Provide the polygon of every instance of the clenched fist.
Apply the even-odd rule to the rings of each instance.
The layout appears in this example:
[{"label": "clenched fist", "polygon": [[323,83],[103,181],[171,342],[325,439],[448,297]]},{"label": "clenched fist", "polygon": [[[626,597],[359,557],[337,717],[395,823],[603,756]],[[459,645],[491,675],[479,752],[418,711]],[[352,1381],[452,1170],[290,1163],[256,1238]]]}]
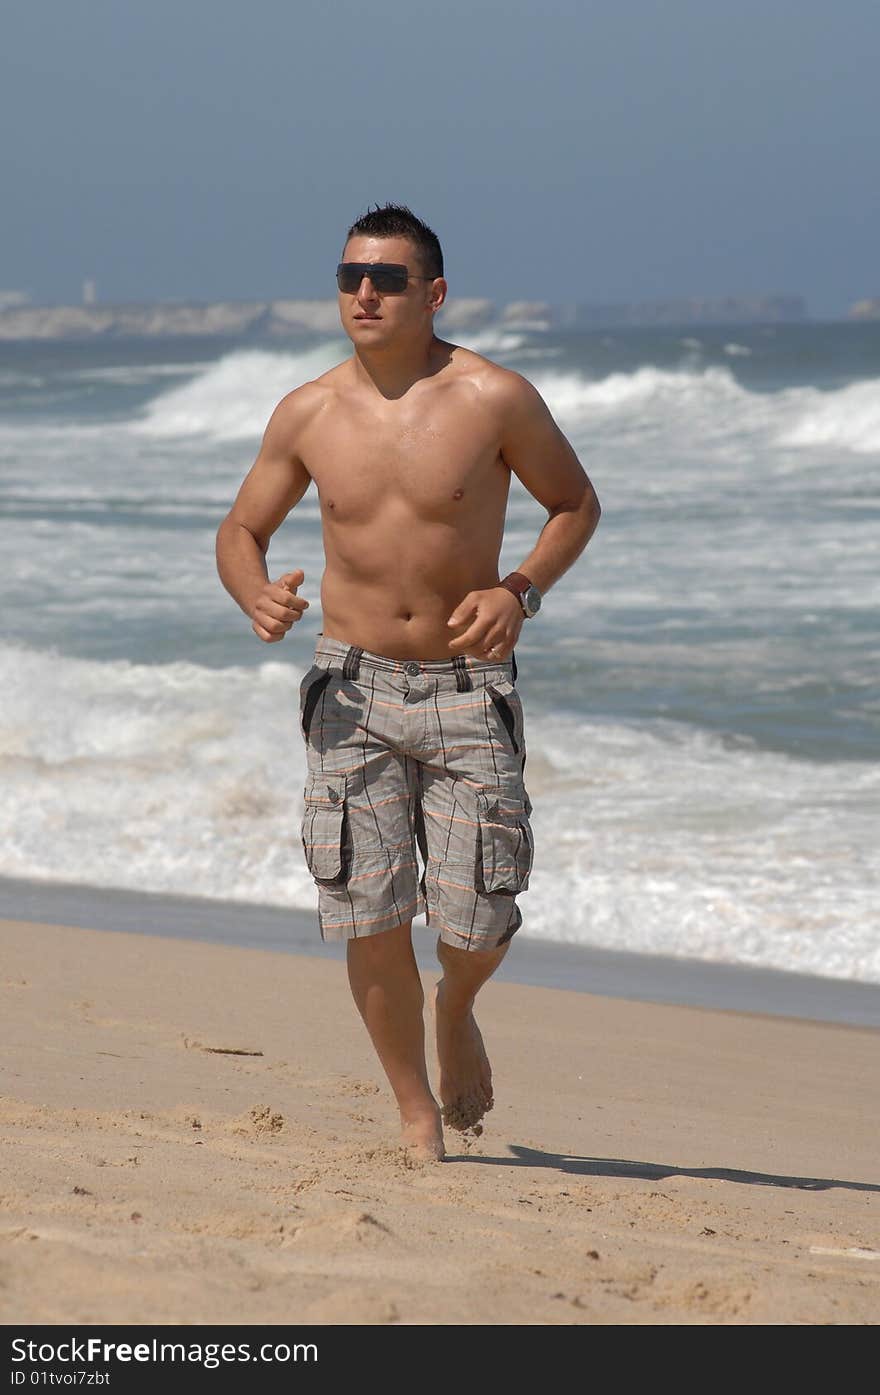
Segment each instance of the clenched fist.
[{"label": "clenched fist", "polygon": [[283,575],[274,582],[267,582],[258,594],[251,613],[252,627],[257,636],[266,643],[275,643],[283,639],[293,624],[300,619],[309,602],[297,595],[297,588],[304,580],[304,572],[299,569]]},{"label": "clenched fist", "polygon": [[505,661],[513,650],[522,626],[524,615],[518,600],[505,588],[496,586],[488,589],[469,592],[448,619],[448,626],[454,628],[467,627],[464,632],[449,642],[448,647],[453,654],[466,653],[481,660]]}]

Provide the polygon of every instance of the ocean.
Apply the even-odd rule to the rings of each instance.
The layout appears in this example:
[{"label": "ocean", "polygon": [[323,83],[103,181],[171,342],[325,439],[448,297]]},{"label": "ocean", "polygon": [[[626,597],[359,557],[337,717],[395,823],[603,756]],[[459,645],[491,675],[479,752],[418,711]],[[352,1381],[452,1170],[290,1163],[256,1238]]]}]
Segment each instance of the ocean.
[{"label": "ocean", "polygon": [[[580,332],[490,330],[451,337],[526,375],[541,391],[594,483],[604,511],[593,541],[523,629],[517,652],[537,853],[520,936],[880,983],[880,637],[880,324],[831,324]],[[298,686],[320,628],[319,584],[323,561],[317,493],[312,488],[273,538],[271,574],[303,567],[311,610],[282,645],[263,647],[215,575],[214,534],[255,454],[268,416],[281,395],[349,355],[343,334],[278,346],[197,340],[0,345],[0,876],[312,909],[316,899],[298,840],[305,753],[298,727]],[[513,479],[501,572],[522,562],[547,515]]]}]

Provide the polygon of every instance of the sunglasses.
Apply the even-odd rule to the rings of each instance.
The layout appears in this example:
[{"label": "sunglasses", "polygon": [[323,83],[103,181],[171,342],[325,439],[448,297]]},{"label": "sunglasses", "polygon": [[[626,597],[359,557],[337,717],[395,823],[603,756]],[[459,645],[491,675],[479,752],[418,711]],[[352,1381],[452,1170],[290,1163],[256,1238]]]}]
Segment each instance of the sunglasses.
[{"label": "sunglasses", "polygon": [[339,290],[345,293],[356,294],[359,290],[364,277],[368,276],[377,294],[390,294],[401,293],[406,290],[409,280],[432,280],[436,278],[414,276],[404,264],[344,262],[337,265],[336,277]]}]

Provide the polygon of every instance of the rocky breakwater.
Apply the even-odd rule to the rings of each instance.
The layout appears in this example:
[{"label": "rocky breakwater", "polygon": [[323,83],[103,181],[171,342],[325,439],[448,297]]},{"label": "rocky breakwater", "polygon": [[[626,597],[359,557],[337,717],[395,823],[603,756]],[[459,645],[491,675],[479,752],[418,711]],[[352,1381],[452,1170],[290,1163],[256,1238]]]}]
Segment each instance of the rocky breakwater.
[{"label": "rocky breakwater", "polygon": [[[236,302],[55,306],[12,306],[0,310],[0,341],[33,340],[86,340],[98,338],[223,337],[250,339],[284,339],[302,335],[333,334],[340,332],[337,300],[281,300]],[[494,307],[489,300],[460,298],[451,300],[442,312],[445,331],[478,328],[494,319]]]}]

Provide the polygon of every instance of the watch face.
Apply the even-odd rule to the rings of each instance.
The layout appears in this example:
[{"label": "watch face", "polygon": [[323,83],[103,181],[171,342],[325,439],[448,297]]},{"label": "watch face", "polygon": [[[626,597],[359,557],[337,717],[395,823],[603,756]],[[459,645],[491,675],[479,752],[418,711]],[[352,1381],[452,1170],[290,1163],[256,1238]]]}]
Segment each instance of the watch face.
[{"label": "watch face", "polygon": [[523,594],[522,599],[523,605],[526,615],[530,618],[537,614],[540,609],[542,601],[541,595],[536,587],[530,586]]}]

